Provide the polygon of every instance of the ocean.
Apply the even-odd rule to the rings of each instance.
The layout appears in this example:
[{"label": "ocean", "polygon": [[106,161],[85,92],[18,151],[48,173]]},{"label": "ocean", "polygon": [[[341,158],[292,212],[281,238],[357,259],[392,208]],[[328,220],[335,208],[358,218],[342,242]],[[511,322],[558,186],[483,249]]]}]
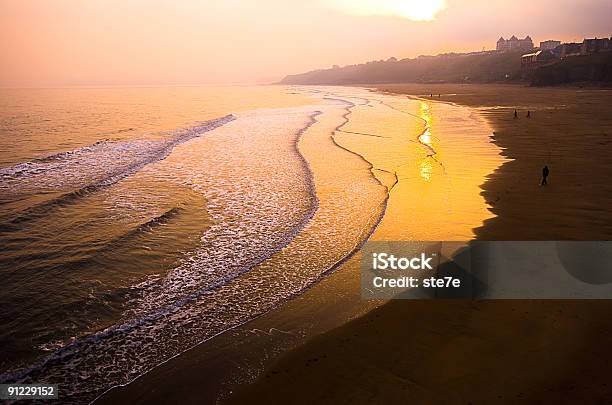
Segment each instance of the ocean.
[{"label": "ocean", "polygon": [[[275,308],[309,288],[356,254],[377,228],[389,237],[465,239],[472,236],[470,230],[490,216],[477,188],[499,163],[498,153],[487,140],[490,130],[484,121],[467,109],[349,88],[263,86],[249,87],[218,87],[0,89],[0,281],[0,383],[59,383],[65,403],[88,403],[112,387],[126,384],[158,365],[207,340]],[[404,221],[384,222],[386,210],[405,210]],[[466,156],[476,158],[481,164],[465,167]],[[392,199],[402,199],[403,203],[390,207]]]}]

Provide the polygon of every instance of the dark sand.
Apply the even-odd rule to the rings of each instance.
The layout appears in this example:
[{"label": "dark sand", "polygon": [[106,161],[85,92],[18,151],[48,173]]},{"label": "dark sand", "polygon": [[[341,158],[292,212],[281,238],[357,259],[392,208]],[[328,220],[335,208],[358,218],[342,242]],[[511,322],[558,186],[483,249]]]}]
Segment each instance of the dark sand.
[{"label": "dark sand", "polygon": [[[265,374],[253,384],[241,387],[228,403],[309,403],[329,404],[412,403],[612,403],[609,364],[612,360],[612,301],[393,301],[345,325],[312,339],[267,367]],[[561,88],[528,88],[516,86],[476,85],[385,85],[381,90],[420,95],[442,94],[434,99],[480,108],[495,130],[494,140],[512,160],[499,168],[483,186],[483,194],[497,216],[476,231],[479,240],[610,240],[612,236],[612,90]],[[550,168],[549,186],[539,187],[541,169],[546,163]],[[512,117],[515,108],[519,110],[519,119]],[[524,117],[531,110],[531,118]]]}]

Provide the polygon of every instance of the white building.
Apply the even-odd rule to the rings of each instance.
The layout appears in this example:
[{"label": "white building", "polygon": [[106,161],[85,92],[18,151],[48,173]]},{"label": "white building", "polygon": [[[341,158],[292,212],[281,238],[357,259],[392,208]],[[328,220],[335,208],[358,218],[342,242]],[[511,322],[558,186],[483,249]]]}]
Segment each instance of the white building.
[{"label": "white building", "polygon": [[533,42],[529,35],[523,39],[519,39],[513,35],[510,39],[506,40],[502,37],[497,41],[496,49],[499,51],[510,51],[515,50],[530,51],[534,49]]}]

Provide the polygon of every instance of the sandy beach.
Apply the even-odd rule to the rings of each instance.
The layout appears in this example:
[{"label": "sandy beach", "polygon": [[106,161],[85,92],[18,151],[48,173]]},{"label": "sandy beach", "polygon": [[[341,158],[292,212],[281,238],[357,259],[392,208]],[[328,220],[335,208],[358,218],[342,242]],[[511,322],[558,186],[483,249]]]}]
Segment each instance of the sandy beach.
[{"label": "sandy beach", "polygon": [[[611,355],[612,325],[605,315],[612,307],[608,301],[393,301],[290,352],[271,365],[256,383],[242,388],[228,403],[405,403],[515,403],[519,401],[531,403],[608,403],[612,397],[612,389],[607,380],[606,358]],[[482,192],[496,215],[476,230],[477,238],[485,240],[543,240],[548,239],[609,240],[612,235],[612,215],[609,209],[611,186],[609,145],[612,122],[610,111],[612,91],[600,89],[556,88],[528,88],[516,86],[403,85],[385,86],[381,90],[429,97],[434,92],[437,100],[478,108],[495,129],[494,141],[511,160],[499,167],[482,186]],[[544,188],[539,186],[541,168],[545,163],[551,168],[550,184]],[[512,116],[517,108],[519,119]]]}]

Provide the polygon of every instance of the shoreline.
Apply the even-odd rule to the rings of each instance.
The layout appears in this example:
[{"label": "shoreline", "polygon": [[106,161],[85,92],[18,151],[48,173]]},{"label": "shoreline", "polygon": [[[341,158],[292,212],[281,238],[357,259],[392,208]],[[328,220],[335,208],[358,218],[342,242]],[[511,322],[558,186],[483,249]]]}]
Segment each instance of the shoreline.
[{"label": "shoreline", "polygon": [[[169,403],[175,401],[217,403],[224,400],[223,392],[230,392],[252,381],[259,371],[282,355],[312,338],[334,329],[384,303],[383,301],[364,301],[360,299],[358,255],[349,257],[340,269],[330,274],[311,288],[277,308],[233,330],[229,331],[150,371],[127,386],[113,389],[97,400],[96,403],[110,403],[128,400],[133,403],[143,403],[153,400],[159,403]],[[418,115],[409,113],[416,121],[400,120],[411,123],[406,129],[400,128],[396,136],[405,144],[405,129],[420,135],[422,130]],[[367,162],[369,173],[373,167],[378,171],[389,167],[379,160],[376,165],[353,149],[349,143],[350,154]],[[418,109],[420,103],[402,103],[403,108],[393,113],[396,119],[400,117],[397,113],[407,114],[405,107]],[[378,238],[393,234],[393,222],[382,225],[384,229]],[[399,189],[394,191],[394,198],[406,198],[406,185],[400,185]],[[331,142],[344,144],[337,149],[347,153],[344,143],[349,139],[337,139],[327,134]],[[424,150],[419,153],[422,159],[429,160],[429,154]],[[160,386],[167,381],[172,381],[173,389]],[[390,184],[387,188],[398,185],[395,176],[395,180],[389,179]],[[237,371],[227,364],[236,364]],[[485,136],[486,132],[480,132],[477,137]],[[387,115],[387,105],[381,110]],[[244,369],[250,370],[245,379]],[[189,387],[200,387],[201,392]],[[329,130],[338,132],[338,126]],[[418,150],[423,146],[412,146]]]}]

